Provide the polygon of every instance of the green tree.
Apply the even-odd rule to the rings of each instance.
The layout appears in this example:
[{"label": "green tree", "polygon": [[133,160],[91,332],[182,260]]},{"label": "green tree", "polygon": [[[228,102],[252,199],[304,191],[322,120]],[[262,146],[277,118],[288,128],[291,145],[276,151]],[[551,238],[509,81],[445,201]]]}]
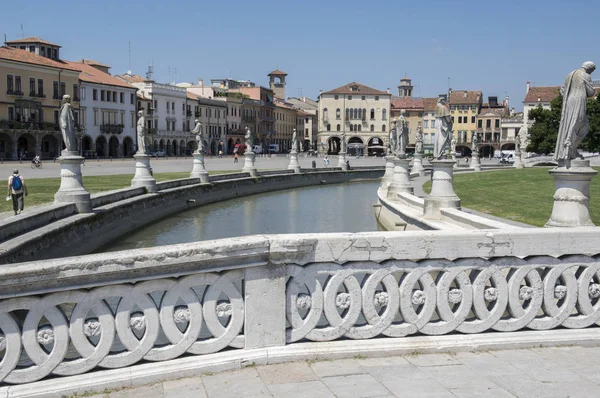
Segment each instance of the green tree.
[{"label": "green tree", "polygon": [[600,152],[600,94],[596,97],[588,100],[587,107],[587,113],[589,120],[590,125],[590,129],[583,142],[582,145],[583,148],[590,152]]},{"label": "green tree", "polygon": [[547,155],[554,152],[560,123],[562,107],[562,96],[559,95],[551,101],[550,109],[543,109],[541,105],[529,112],[529,120],[534,120],[533,125],[528,129],[529,138],[529,142],[526,149],[529,152],[541,153]]}]

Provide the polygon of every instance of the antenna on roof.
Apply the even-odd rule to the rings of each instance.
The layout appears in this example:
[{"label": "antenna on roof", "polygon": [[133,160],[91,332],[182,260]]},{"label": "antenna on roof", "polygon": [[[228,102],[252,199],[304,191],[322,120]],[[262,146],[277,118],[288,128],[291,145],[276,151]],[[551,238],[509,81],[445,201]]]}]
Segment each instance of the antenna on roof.
[{"label": "antenna on roof", "polygon": [[149,65],[148,68],[148,72],[146,74],[146,79],[149,80],[154,81],[153,65]]}]

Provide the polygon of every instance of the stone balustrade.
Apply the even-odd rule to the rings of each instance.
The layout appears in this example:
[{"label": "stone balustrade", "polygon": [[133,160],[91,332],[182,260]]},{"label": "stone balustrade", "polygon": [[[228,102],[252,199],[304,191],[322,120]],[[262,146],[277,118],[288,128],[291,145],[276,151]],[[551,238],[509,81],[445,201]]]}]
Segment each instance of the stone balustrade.
[{"label": "stone balustrade", "polygon": [[[532,230],[385,232],[342,234],[261,235],[16,264],[0,268],[0,393],[6,384],[31,383],[51,376],[73,376],[100,369],[115,369],[187,356],[221,355],[296,344],[307,341],[324,342],[341,339],[367,339],[386,337],[382,342],[419,335],[475,334],[493,331],[525,333],[559,328],[580,329],[594,326],[600,319],[600,243],[598,228]],[[472,344],[470,337],[458,335],[456,339]]]}]

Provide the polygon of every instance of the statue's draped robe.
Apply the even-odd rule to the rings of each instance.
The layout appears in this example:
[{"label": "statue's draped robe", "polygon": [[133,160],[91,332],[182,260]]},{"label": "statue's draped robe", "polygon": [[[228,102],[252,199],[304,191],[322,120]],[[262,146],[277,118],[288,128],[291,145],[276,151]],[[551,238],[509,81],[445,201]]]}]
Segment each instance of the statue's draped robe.
[{"label": "statue's draped robe", "polygon": [[393,155],[395,154],[396,148],[396,141],[395,137],[396,135],[396,131],[397,127],[395,127],[390,130],[389,145],[388,150],[388,154]]},{"label": "statue's draped robe", "polygon": [[138,145],[137,154],[146,154],[148,153],[148,149],[146,137],[144,129],[145,129],[145,119],[142,115],[138,120],[137,125],[137,143]]},{"label": "statue's draped robe", "polygon": [[397,143],[396,156],[402,156],[406,154],[405,150],[408,143],[408,129],[405,118],[401,116],[396,128],[397,135],[396,140]]},{"label": "statue's draped robe", "polygon": [[203,138],[202,125],[199,123],[197,123],[194,128],[192,132],[195,136],[196,141],[197,145],[196,153],[203,153],[204,151],[204,147],[205,147]]},{"label": "statue's draped robe", "polygon": [[[567,77],[561,90],[563,98],[561,118],[554,158],[557,160],[570,159],[575,159],[578,155],[577,149],[589,130],[589,123],[586,113],[587,98],[594,95],[594,89],[591,81],[591,77],[582,67],[570,73]],[[568,139],[570,142],[570,146],[564,146]]]},{"label": "statue's draped robe", "polygon": [[449,110],[442,104],[438,103],[435,110],[436,118],[436,133],[434,143],[434,158],[438,160],[442,158],[445,150],[449,146],[452,132],[452,123]]},{"label": "statue's draped robe", "polygon": [[64,143],[67,151],[72,152],[77,152],[77,146],[75,136],[75,125],[74,116],[70,104],[66,103],[62,105],[60,111],[59,126],[61,130]]}]

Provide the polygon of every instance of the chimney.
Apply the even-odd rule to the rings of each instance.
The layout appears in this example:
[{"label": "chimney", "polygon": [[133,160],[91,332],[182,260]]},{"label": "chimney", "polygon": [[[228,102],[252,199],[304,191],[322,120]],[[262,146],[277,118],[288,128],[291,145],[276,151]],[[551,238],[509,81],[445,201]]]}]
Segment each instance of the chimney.
[{"label": "chimney", "polygon": [[464,92],[464,98],[466,98],[468,93],[468,92],[466,89]]},{"label": "chimney", "polygon": [[509,96],[506,96],[505,99],[505,107],[508,108],[509,106]]},{"label": "chimney", "polygon": [[388,93],[386,94],[390,94],[390,88],[387,88],[386,92]]},{"label": "chimney", "polygon": [[531,82],[527,81],[526,86],[526,93],[528,93],[530,89],[530,83]]},{"label": "chimney", "polygon": [[199,86],[203,86],[203,79],[201,78],[198,79],[198,84]]}]

